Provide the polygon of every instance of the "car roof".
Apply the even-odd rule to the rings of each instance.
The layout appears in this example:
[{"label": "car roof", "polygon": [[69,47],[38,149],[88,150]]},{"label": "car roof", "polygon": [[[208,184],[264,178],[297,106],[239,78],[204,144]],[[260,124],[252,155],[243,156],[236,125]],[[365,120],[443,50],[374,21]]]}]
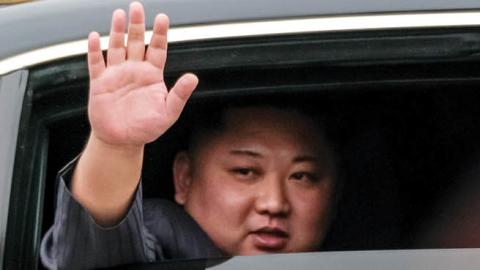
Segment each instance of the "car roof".
[{"label": "car roof", "polygon": [[[292,18],[328,15],[377,13],[384,12],[428,11],[480,9],[480,2],[476,1],[462,0],[453,1],[449,0],[421,1],[412,0],[394,1],[359,0],[346,0],[342,1],[328,0],[323,1],[311,0],[283,1],[281,5],[275,0],[143,0],[146,11],[147,26],[151,23],[154,16],[160,12],[167,13],[170,17],[172,26],[253,20],[261,20],[279,18]],[[104,34],[108,33],[110,17],[113,10],[117,8],[127,9],[130,0],[104,0],[100,1],[92,0],[77,1],[71,0],[46,0],[11,6],[0,9],[0,39],[2,43],[11,45],[0,47],[0,60],[33,49],[63,42],[86,38],[89,32],[94,30]]]}]

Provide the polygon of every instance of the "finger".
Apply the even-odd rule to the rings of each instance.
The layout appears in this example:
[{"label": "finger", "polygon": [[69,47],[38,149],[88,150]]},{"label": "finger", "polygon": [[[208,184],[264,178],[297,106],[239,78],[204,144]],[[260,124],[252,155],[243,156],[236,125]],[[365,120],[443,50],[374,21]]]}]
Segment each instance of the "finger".
[{"label": "finger", "polygon": [[125,47],[125,31],[126,15],[124,10],[119,9],[114,11],[112,18],[110,34],[108,51],[107,56],[107,65],[113,65],[118,64],[125,61],[126,52]]},{"label": "finger", "polygon": [[188,73],[178,79],[177,81],[168,94],[166,100],[166,111],[168,116],[174,119],[177,119],[182,111],[185,105],[198,83],[198,78],[194,74]]},{"label": "finger", "polygon": [[128,60],[138,61],[142,61],[144,59],[145,49],[144,35],[145,31],[144,14],[143,6],[138,2],[134,2],[130,4],[129,15],[128,37],[127,42],[127,56]]},{"label": "finger", "polygon": [[90,32],[88,39],[88,65],[90,80],[93,80],[99,77],[105,69],[105,63],[100,44],[100,38],[98,32]]},{"label": "finger", "polygon": [[155,19],[153,29],[153,34],[146,54],[146,58],[150,63],[159,68],[163,69],[166,61],[167,53],[167,33],[169,26],[169,21],[168,17],[164,14],[158,14]]}]

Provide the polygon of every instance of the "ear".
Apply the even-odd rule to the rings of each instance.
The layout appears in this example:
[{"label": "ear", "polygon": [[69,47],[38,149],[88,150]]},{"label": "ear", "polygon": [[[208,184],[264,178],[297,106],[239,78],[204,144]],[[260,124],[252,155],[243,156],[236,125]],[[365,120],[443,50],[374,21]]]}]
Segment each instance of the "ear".
[{"label": "ear", "polygon": [[175,200],[179,205],[184,205],[187,199],[191,184],[192,180],[191,174],[192,166],[190,157],[187,152],[183,151],[176,154],[173,165],[173,174],[175,190]]}]

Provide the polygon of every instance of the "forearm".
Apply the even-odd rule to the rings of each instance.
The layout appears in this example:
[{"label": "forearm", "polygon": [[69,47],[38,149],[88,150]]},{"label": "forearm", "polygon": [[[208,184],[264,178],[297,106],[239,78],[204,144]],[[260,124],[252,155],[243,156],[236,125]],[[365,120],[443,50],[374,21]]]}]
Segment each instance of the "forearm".
[{"label": "forearm", "polygon": [[106,62],[101,49],[99,33],[90,32],[88,46],[88,63],[90,82],[88,112],[92,133],[75,171],[71,188],[74,196],[90,213],[98,223],[104,226],[115,225],[125,214],[139,181],[142,166],[144,145],[154,141],[167,131],[177,120],[187,101],[198,83],[197,77],[192,74],[182,75],[169,92],[164,82],[163,71],[167,53],[167,41],[168,17],[161,15],[156,16],[153,27],[153,34],[150,45],[145,53],[144,36],[145,32],[144,11],[143,6],[137,2],[130,4],[127,46],[124,46],[126,13],[120,9],[113,12],[110,40]]},{"label": "forearm", "polygon": [[98,224],[106,227],[115,225],[124,217],[131,203],[134,194],[139,182],[143,159],[143,146],[127,146],[109,145],[100,140],[93,135],[91,135],[85,149],[80,158],[74,173],[72,181],[71,188],[73,195],[80,204],[87,209]]},{"label": "forearm", "polygon": [[72,198],[67,186],[70,182],[68,168],[59,175],[57,202],[55,221],[42,240],[41,249],[41,258],[44,265],[47,269],[91,269],[103,267],[109,267],[122,264],[144,262],[150,262],[158,259],[152,237],[147,237],[147,232],[143,222],[142,192],[140,186],[136,191],[130,207],[122,221],[117,226],[106,229],[98,226],[92,219],[88,212]]}]

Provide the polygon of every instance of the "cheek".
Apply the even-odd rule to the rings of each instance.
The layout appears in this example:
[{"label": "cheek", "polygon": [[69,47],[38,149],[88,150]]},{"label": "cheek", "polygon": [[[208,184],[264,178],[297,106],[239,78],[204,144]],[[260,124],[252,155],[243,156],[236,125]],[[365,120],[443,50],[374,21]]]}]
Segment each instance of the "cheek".
[{"label": "cheek", "polygon": [[250,192],[246,191],[244,187],[239,186],[225,175],[217,172],[208,178],[204,175],[197,175],[194,181],[198,181],[192,187],[185,206],[188,211],[219,248],[230,254],[235,254],[239,248],[244,237],[246,229],[246,221],[251,209],[251,199],[249,196]]},{"label": "cheek", "polygon": [[293,198],[291,201],[293,209],[293,218],[292,223],[294,231],[297,235],[296,236],[297,241],[295,245],[294,249],[298,251],[310,251],[318,246],[323,239],[329,224],[329,218],[331,206],[331,188],[329,186],[318,190],[314,190],[292,193]]},{"label": "cheek", "polygon": [[206,174],[199,175],[193,180],[197,182],[192,186],[191,199],[192,203],[198,204],[202,210],[211,211],[210,215],[222,215],[233,221],[235,220],[250,208],[250,203],[251,199],[249,195],[252,194],[246,188],[229,178],[228,174],[219,172],[208,174],[208,170]]}]

